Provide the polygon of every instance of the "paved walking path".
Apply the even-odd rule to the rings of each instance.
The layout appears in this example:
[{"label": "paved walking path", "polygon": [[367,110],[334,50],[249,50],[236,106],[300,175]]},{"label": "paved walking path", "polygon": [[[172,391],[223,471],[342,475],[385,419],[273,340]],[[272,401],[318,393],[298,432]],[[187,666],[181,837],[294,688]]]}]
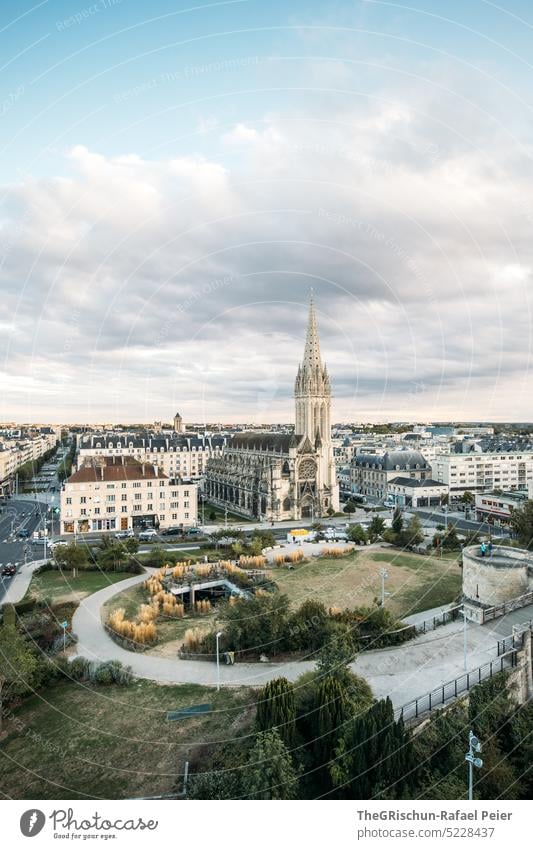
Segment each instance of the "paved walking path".
[{"label": "paved walking path", "polygon": [[[400,706],[462,674],[464,670],[463,649],[463,624],[460,620],[448,624],[398,647],[361,652],[352,665],[353,671],[363,676],[370,684],[376,697],[390,696],[395,706]],[[106,632],[101,619],[102,606],[117,593],[136,585],[146,579],[143,573],[104,588],[82,600],[73,618],[73,630],[78,636],[77,653],[90,659],[107,660],[116,659],[131,667],[136,677],[149,679],[165,684],[195,683],[210,686],[217,685],[216,663],[164,658],[152,655],[127,651],[116,644]],[[238,663],[233,666],[220,665],[220,679],[223,686],[258,686],[273,678],[283,675],[291,680],[314,668],[314,660],[282,663]],[[468,668],[472,670],[497,656],[497,640],[512,632],[512,624],[524,621],[533,616],[533,605],[488,626],[468,624]]]},{"label": "paved walking path", "polygon": [[23,565],[11,580],[8,588],[2,600],[2,604],[12,603],[15,604],[21,601],[24,597],[30,585],[34,571],[46,562],[46,560],[38,560]]}]

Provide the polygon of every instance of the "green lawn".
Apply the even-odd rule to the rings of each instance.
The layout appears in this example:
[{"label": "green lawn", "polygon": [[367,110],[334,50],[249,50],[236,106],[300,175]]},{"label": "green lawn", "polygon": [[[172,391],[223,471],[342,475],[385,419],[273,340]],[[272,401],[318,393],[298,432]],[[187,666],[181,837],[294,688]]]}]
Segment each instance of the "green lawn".
[{"label": "green lawn", "polygon": [[[224,524],[225,518],[225,512],[219,508],[219,507],[206,502],[204,512],[205,524]],[[228,509],[227,516],[228,523],[239,525],[240,524],[253,522],[257,520],[242,516],[236,513],[232,513]],[[210,519],[210,515],[213,511],[217,516],[214,520]],[[199,508],[199,516],[203,515],[202,514],[201,508]]]},{"label": "green lawn", "polygon": [[[187,759],[197,758],[207,743],[235,738],[236,728],[245,733],[250,729],[255,715],[254,693],[246,688],[213,689],[194,685],[163,686],[143,680],[129,687],[83,685],[69,682],[62,682],[32,697],[8,715],[0,748],[0,788],[4,797],[20,799],[81,799],[86,798],[117,799],[168,794],[181,787],[180,775]],[[213,710],[205,715],[175,722],[166,722],[167,710],[209,702]]]},{"label": "green lawn", "polygon": [[56,569],[38,574],[34,574],[29,588],[24,600],[31,598],[40,599],[46,598],[54,602],[67,599],[79,602],[86,596],[95,592],[107,586],[132,577],[132,573],[94,571],[80,572],[73,578],[71,572],[61,572]]}]

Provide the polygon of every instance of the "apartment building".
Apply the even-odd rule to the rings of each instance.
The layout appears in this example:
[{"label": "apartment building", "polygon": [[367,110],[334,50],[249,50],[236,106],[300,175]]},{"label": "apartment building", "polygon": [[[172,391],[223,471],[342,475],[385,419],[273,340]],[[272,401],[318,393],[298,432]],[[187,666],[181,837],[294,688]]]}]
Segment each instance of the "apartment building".
[{"label": "apartment building", "polygon": [[82,465],[87,458],[131,456],[141,462],[157,465],[168,477],[180,477],[185,480],[195,481],[203,477],[207,461],[211,458],[221,456],[227,439],[220,436],[200,436],[193,434],[169,434],[100,433],[79,436],[78,440],[77,466]]},{"label": "apartment building", "polygon": [[395,478],[401,477],[413,480],[423,480],[431,477],[431,467],[419,451],[407,450],[399,450],[397,451],[388,451],[383,454],[357,454],[351,465],[351,487],[352,493],[359,493],[380,500],[387,497],[389,483]]},{"label": "apartment building", "polygon": [[197,524],[197,485],[167,476],[158,465],[139,461],[131,456],[89,458],[63,485],[60,496],[60,515],[61,533],[68,534],[96,531],[138,530],[149,527],[163,528],[176,526],[189,527]]},{"label": "apartment building", "polygon": [[59,438],[55,429],[46,427],[38,430],[34,429],[28,432],[21,430],[5,429],[0,432],[0,495],[5,495],[13,491],[16,472],[24,464],[35,461],[56,446]]},{"label": "apartment building", "polygon": [[435,480],[448,484],[450,495],[459,495],[466,491],[481,492],[496,489],[508,490],[527,489],[529,482],[533,482],[533,452],[503,452],[462,454],[456,453],[436,456],[432,466],[432,476]]}]

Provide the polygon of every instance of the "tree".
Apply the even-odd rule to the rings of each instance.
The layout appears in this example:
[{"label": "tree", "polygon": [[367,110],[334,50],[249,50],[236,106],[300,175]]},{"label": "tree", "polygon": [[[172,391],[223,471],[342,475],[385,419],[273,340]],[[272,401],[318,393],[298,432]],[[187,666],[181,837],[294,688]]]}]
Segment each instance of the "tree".
[{"label": "tree", "polygon": [[[226,604],[222,610],[223,627],[222,650],[247,651],[255,654],[266,653],[278,654],[286,648],[289,637],[288,619],[289,615],[289,601],[286,595],[270,593],[249,598],[235,598],[232,604]],[[205,636],[205,647],[208,652],[212,643],[214,648],[214,631]]]},{"label": "tree", "polygon": [[366,545],[367,541],[367,535],[364,529],[361,524],[351,524],[348,530],[348,538],[353,542],[359,545]]},{"label": "tree", "polygon": [[258,733],[256,741],[251,751],[246,765],[243,770],[242,780],[246,793],[247,798],[269,800],[287,800],[296,799],[298,794],[298,778],[291,755],[285,744],[276,730]]},{"label": "tree", "polygon": [[125,549],[130,555],[134,555],[138,552],[139,548],[139,543],[137,539],[133,537],[129,537],[123,544]]},{"label": "tree", "polygon": [[328,676],[336,677],[343,682],[347,681],[347,677],[351,674],[347,665],[353,661],[355,654],[355,648],[352,635],[346,625],[338,625],[337,628],[332,628],[332,632],[330,637],[318,653],[316,665],[317,671],[321,677]]},{"label": "tree", "polygon": [[258,730],[263,731],[276,730],[286,745],[292,746],[294,742],[296,717],[295,698],[294,687],[285,677],[270,680],[260,692],[257,707],[256,719]]},{"label": "tree", "polygon": [[414,514],[409,521],[405,529],[398,536],[398,544],[402,545],[403,547],[410,548],[420,545],[424,539],[424,535],[421,523],[418,515]]},{"label": "tree", "polygon": [[328,639],[331,632],[332,622],[323,603],[316,599],[306,599],[297,610],[292,613],[290,617],[288,635],[288,645],[290,649],[312,651],[320,649]]},{"label": "tree", "polygon": [[352,514],[356,512],[356,505],[352,502],[354,501],[348,500],[343,508],[343,512],[347,514]]},{"label": "tree", "polygon": [[370,798],[385,792],[388,796],[401,797],[401,787],[413,766],[413,755],[410,735],[405,731],[402,719],[395,721],[392,702],[388,699],[378,701],[367,711],[348,724],[339,742],[336,752],[336,757],[331,766],[332,783],[342,789],[343,795],[349,798]]},{"label": "tree", "polygon": [[208,516],[209,521],[211,522],[215,522],[216,520],[216,513],[214,510],[210,510]]},{"label": "tree", "polygon": [[321,765],[327,763],[333,755],[335,747],[344,730],[344,726],[352,714],[353,707],[350,700],[346,686],[336,677],[329,675],[320,680],[317,693],[317,704],[315,748]]},{"label": "tree", "polygon": [[27,643],[14,625],[3,624],[0,628],[0,731],[2,727],[2,715],[4,702],[19,691],[23,691],[30,686],[38,665],[37,660]]},{"label": "tree", "polygon": [[521,509],[513,509],[511,512],[511,525],[518,538],[521,545],[529,550],[533,550],[533,500],[527,500]]},{"label": "tree", "polygon": [[460,501],[467,506],[472,505],[475,501],[475,497],[471,491],[466,490],[461,496]]},{"label": "tree", "polygon": [[397,535],[402,532],[404,523],[402,513],[399,506],[396,506],[393,513],[392,524],[392,531]]},{"label": "tree", "polygon": [[369,526],[367,534],[370,542],[374,542],[380,537],[381,537],[386,527],[385,522],[383,518],[375,514],[372,519]]},{"label": "tree", "polygon": [[54,550],[54,559],[60,569],[72,570],[76,568],[81,569],[86,568],[87,564],[87,549],[73,542],[69,544],[56,546]]}]

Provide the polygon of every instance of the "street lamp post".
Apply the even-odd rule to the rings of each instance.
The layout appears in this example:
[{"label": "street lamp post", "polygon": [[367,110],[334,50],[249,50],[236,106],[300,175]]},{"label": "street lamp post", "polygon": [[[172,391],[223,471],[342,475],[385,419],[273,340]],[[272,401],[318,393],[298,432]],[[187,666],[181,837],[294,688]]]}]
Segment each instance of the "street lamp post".
[{"label": "street lamp post", "polygon": [[384,607],[385,601],[385,596],[389,594],[385,590],[385,579],[389,577],[388,571],[384,568],[380,569],[381,583],[381,606]]},{"label": "street lamp post", "polygon": [[464,671],[467,672],[467,623],[466,608],[464,603],[462,607],[463,619],[463,644],[464,666]]},{"label": "street lamp post", "polygon": [[217,691],[220,691],[220,660],[219,641],[222,634],[224,633],[220,631],[216,633],[216,654],[217,676]]},{"label": "street lamp post", "polygon": [[483,766],[482,758],[476,757],[476,753],[481,752],[482,747],[480,742],[471,729],[469,732],[469,750],[464,757],[469,766],[469,800],[473,800],[473,767],[480,768]]}]

